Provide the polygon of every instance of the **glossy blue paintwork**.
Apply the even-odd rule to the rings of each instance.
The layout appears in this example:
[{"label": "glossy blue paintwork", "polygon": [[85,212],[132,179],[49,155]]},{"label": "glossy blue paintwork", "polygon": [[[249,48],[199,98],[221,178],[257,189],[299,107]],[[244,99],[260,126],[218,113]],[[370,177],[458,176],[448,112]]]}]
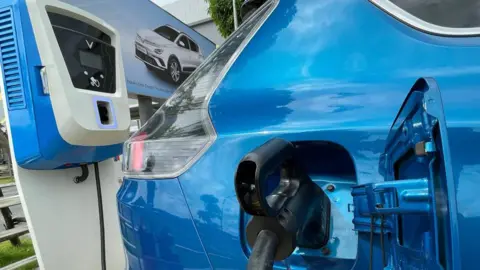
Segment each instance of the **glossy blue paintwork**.
[{"label": "glossy blue paintwork", "polygon": [[191,218],[190,212],[177,179],[172,179],[161,181],[132,180],[125,180],[117,194],[120,222],[127,259],[131,269],[182,269],[186,268],[205,269],[211,268],[210,264]]},{"label": "glossy blue paintwork", "polygon": [[13,15],[13,23],[16,51],[19,62],[21,82],[20,89],[24,92],[25,102],[24,108],[8,108],[8,113],[12,135],[15,139],[13,143],[14,151],[18,165],[26,169],[47,170],[61,168],[68,164],[68,166],[75,166],[81,163],[87,163],[104,160],[122,154],[122,144],[97,147],[77,146],[68,144],[60,135],[56,123],[49,95],[44,95],[40,73],[40,69],[43,65],[40,58],[34,36],[29,14],[24,0],[1,0],[0,8],[11,8]]},{"label": "glossy blue paintwork", "polygon": [[[211,119],[218,135],[216,141],[200,159],[178,179],[196,229],[213,269],[245,269],[248,251],[241,235],[244,220],[235,197],[233,179],[238,163],[244,155],[273,137],[279,137],[293,141],[328,141],[343,146],[354,162],[355,179],[358,184],[366,184],[385,180],[379,173],[379,159],[384,151],[388,132],[403,102],[416,80],[421,77],[431,77],[435,79],[442,95],[450,152],[446,166],[452,171],[454,187],[449,200],[456,201],[456,213],[452,222],[458,233],[458,245],[454,249],[463,269],[476,269],[480,242],[471,240],[480,238],[480,197],[477,193],[480,189],[480,105],[480,38],[453,38],[428,35],[400,23],[367,1],[342,0],[328,1],[306,0],[282,1],[271,16],[239,56],[214,94],[209,105]],[[329,258],[297,254],[276,266],[283,269],[287,264],[290,269],[369,269],[369,233],[358,232],[358,240],[347,245],[358,250],[356,259],[340,258],[334,254]],[[379,237],[374,237],[373,269],[382,269]],[[172,241],[182,243],[185,235],[175,234]],[[180,262],[186,268],[192,268],[190,259]],[[164,180],[137,180],[147,182],[164,183]],[[158,221],[159,226],[167,226],[168,221]],[[352,178],[346,176],[334,181],[344,181]],[[402,262],[402,267],[409,267],[408,262]],[[318,150],[316,158],[325,154]],[[168,193],[164,197],[181,195]],[[338,154],[330,152],[328,158]],[[143,253],[136,258],[146,258]],[[318,162],[318,168],[325,165]],[[173,223],[169,226],[183,226]]]}]

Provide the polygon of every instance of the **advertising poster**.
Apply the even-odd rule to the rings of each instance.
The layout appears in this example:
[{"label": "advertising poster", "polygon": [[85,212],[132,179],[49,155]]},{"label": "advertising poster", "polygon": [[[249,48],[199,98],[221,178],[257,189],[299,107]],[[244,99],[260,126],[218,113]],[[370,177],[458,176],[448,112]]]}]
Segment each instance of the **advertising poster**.
[{"label": "advertising poster", "polygon": [[168,13],[149,0],[61,0],[67,3],[78,7],[104,20],[120,33],[127,89],[130,94],[144,95],[159,98],[168,98],[183,80],[197,68],[200,64],[215,48],[215,44]]}]

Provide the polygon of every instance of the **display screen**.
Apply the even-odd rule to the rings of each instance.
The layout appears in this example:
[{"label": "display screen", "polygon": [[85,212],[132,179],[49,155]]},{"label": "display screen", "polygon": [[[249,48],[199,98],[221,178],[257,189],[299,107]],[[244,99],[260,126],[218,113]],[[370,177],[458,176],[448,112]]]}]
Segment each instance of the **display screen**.
[{"label": "display screen", "polygon": [[80,61],[83,66],[94,68],[100,70],[104,69],[103,68],[103,64],[102,57],[99,55],[94,54],[89,52],[79,50]]}]

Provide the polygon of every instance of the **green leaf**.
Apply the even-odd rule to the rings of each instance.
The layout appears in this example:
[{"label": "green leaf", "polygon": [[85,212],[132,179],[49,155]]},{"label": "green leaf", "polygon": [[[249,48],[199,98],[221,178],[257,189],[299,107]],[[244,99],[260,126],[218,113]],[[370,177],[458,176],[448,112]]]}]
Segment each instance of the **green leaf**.
[{"label": "green leaf", "polygon": [[[217,26],[219,31],[224,38],[228,37],[234,30],[233,5],[233,0],[205,0],[209,5],[208,12],[212,18],[212,19]],[[238,23],[241,21],[240,16],[240,12],[242,0],[235,0],[236,6]]]}]

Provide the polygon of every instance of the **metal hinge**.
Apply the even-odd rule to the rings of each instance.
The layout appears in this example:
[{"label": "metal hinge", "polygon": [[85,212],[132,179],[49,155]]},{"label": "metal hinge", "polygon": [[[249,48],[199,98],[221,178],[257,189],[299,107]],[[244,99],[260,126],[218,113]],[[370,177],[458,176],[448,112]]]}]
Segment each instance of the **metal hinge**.
[{"label": "metal hinge", "polygon": [[[363,231],[370,231],[371,216],[380,216],[410,214],[424,214],[429,212],[431,207],[428,186],[428,181],[426,177],[419,179],[415,179],[391,181],[356,186],[352,190],[354,205],[354,218],[353,222],[356,230]],[[391,228],[388,223],[385,228]]]},{"label": "metal hinge", "polygon": [[430,203],[428,185],[428,181],[425,177],[420,179],[416,179],[389,181],[378,183],[373,183],[354,187],[352,191],[354,206],[353,210],[354,214],[354,222],[355,230],[370,233],[370,269],[373,269],[374,239],[374,234],[379,234],[382,264],[386,268],[388,264],[385,252],[384,239],[385,235],[392,232],[395,227],[392,218],[387,218],[392,215],[415,214],[424,214],[430,211]]}]

